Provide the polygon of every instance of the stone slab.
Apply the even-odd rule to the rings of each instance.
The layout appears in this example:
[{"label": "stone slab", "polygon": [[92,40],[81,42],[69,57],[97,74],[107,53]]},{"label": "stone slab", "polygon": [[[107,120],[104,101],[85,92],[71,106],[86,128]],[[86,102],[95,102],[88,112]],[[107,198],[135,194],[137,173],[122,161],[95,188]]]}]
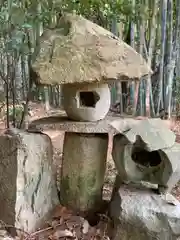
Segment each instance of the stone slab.
[{"label": "stone slab", "polygon": [[153,118],[149,119],[143,119],[139,121],[136,121],[139,123],[137,124],[132,125],[129,131],[124,131],[124,128],[122,128],[121,120],[118,119],[110,124],[121,134],[123,134],[128,141],[129,143],[133,144],[139,140],[140,137],[141,145],[143,143],[148,151],[155,151],[160,149],[172,147],[174,145],[176,137],[175,133],[168,128],[167,124],[159,118]]},{"label": "stone slab", "polygon": [[[93,122],[80,122],[69,120],[67,116],[65,115],[56,115],[52,116],[46,117],[32,121],[29,126],[29,130],[34,129],[39,129],[45,131],[50,129],[68,132],[87,133],[110,133],[115,134],[119,132],[116,129],[111,126],[111,122],[115,120],[117,120],[117,116],[108,116],[104,119],[99,121]],[[125,123],[129,125],[133,124],[139,121],[134,119],[128,118],[122,118],[118,117],[122,123],[124,127]]]}]

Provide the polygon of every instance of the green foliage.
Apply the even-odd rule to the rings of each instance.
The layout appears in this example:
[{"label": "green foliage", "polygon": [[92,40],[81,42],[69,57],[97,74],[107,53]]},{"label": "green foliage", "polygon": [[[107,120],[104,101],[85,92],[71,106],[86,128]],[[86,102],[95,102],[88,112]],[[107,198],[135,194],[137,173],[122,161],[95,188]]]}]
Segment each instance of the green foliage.
[{"label": "green foliage", "polygon": [[[15,117],[16,121],[20,121],[21,119],[24,108],[21,106],[15,106]],[[9,114],[10,120],[13,120],[13,107],[9,109]]]},{"label": "green foliage", "polygon": [[74,1],[60,0],[62,1],[57,0],[53,1],[47,0],[48,1],[42,0],[39,4],[37,1],[29,0],[22,1],[14,0],[5,0],[1,6],[0,13],[0,39],[1,37],[0,46],[1,52],[6,53],[15,54],[16,55],[21,54],[25,55],[29,54],[29,50],[27,46],[28,42],[27,37],[28,32],[31,36],[32,45],[36,44],[36,38],[39,37],[34,35],[36,31],[38,25],[41,24],[46,27],[52,22],[52,18],[58,18],[60,13],[65,12],[70,12],[75,11],[105,27],[109,28],[114,15],[118,21],[122,21],[126,22],[126,16],[132,16],[132,8],[130,0],[115,0],[117,1],[105,0],[98,1],[96,0],[84,1],[72,0]]},{"label": "green foliage", "polygon": [[175,92],[176,98],[176,103],[178,107],[177,111],[179,111],[175,113],[179,116],[180,116],[180,108],[179,110],[180,102],[180,77],[177,77],[175,78],[176,86],[173,90]]},{"label": "green foliage", "polygon": [[[12,121],[13,121],[13,118],[15,118],[16,122],[19,122],[21,119],[23,111],[24,110],[23,105],[15,105],[14,111],[13,109],[13,105],[10,105],[9,108],[9,120]],[[7,110],[5,107],[4,112],[2,112],[2,115],[6,115],[7,114]],[[13,117],[14,112],[15,114]]]},{"label": "green foliage", "polygon": [[[12,64],[9,68],[9,72],[12,72],[20,56],[28,61],[29,67],[35,55],[36,46],[38,45],[38,39],[44,28],[55,25],[58,18],[64,12],[76,12],[106,28],[111,29],[113,23],[118,26],[119,22],[122,23],[122,38],[129,44],[131,44],[131,26],[133,22],[134,37],[133,35],[135,49],[139,50],[140,40],[140,27],[143,22],[144,30],[144,39],[146,43],[143,47],[143,51],[148,50],[150,39],[151,20],[153,13],[153,1],[143,0],[82,0],[74,0],[70,1],[66,0],[43,0],[39,1],[29,0],[3,0],[0,4],[0,58],[0,68],[1,76],[5,68],[6,68],[4,59],[10,58]],[[155,47],[153,50],[154,55],[152,61],[154,66],[158,65],[159,63],[157,59],[161,57],[161,53],[158,53],[160,48],[161,23],[160,17],[162,10],[161,1],[158,1],[157,7],[159,11],[159,15],[156,20],[157,26],[153,26],[158,29],[156,38],[158,39]],[[176,5],[178,1],[174,1],[174,10],[173,12],[174,20],[173,24],[175,25],[176,14]],[[43,92],[42,94],[40,90],[39,96],[44,100]],[[27,75],[25,79],[29,79]],[[12,79],[9,78],[11,83]]]}]

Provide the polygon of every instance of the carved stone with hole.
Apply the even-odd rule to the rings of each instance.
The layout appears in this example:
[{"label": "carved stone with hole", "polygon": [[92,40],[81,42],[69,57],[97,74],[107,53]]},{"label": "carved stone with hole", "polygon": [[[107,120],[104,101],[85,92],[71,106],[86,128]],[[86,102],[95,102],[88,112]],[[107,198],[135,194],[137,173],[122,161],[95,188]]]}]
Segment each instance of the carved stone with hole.
[{"label": "carved stone with hole", "polygon": [[119,178],[123,181],[138,182],[143,181],[148,182],[154,184],[158,184],[159,192],[170,192],[175,185],[180,179],[180,166],[179,162],[180,150],[180,144],[176,143],[171,147],[157,150],[153,151],[148,151],[144,143],[139,139],[134,143],[130,143],[126,137],[122,135],[116,135],[114,138],[112,155],[116,165],[119,174]]},{"label": "carved stone with hole", "polygon": [[63,105],[66,112],[69,118],[76,121],[95,121],[100,120],[104,118],[108,112],[110,107],[110,91],[108,85],[108,84],[93,83],[95,84],[79,84],[65,85],[62,87],[63,97],[64,95],[63,101]]}]

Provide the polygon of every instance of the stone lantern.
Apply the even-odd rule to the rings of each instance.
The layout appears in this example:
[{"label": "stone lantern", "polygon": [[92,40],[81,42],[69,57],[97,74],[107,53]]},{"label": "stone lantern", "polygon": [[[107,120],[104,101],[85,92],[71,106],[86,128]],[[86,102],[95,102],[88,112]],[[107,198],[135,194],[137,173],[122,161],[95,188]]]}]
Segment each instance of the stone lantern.
[{"label": "stone lantern", "polygon": [[37,76],[37,83],[43,85],[62,85],[63,101],[64,109],[67,115],[66,117],[59,116],[38,120],[31,123],[31,126],[40,126],[44,129],[53,127],[65,132],[60,192],[61,203],[67,206],[80,211],[96,211],[99,207],[102,200],[102,191],[106,166],[106,161],[108,146],[108,134],[112,129],[108,123],[112,120],[107,116],[110,106],[110,91],[107,83],[114,81],[124,81],[133,80],[137,81],[143,76],[150,74],[151,70],[143,58],[128,45],[116,37],[110,32],[80,16],[73,14],[66,14],[60,18],[56,28],[46,30],[40,39],[40,50],[32,67]]}]

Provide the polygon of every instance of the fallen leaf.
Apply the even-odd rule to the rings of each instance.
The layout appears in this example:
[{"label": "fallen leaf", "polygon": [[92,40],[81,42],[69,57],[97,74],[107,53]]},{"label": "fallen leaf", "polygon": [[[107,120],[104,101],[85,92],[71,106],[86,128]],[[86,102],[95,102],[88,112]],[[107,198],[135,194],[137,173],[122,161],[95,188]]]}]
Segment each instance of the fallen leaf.
[{"label": "fallen leaf", "polygon": [[60,223],[60,221],[58,220],[53,220],[50,225],[54,228],[56,228]]},{"label": "fallen leaf", "polygon": [[89,224],[87,220],[84,220],[83,227],[82,225],[82,230],[83,234],[87,234],[89,230]]},{"label": "fallen leaf", "polygon": [[111,239],[107,236],[103,236],[103,240],[109,240]]},{"label": "fallen leaf", "polygon": [[163,196],[161,197],[169,204],[176,206],[180,204],[180,202],[171,194],[167,193]]},{"label": "fallen leaf", "polygon": [[53,218],[58,218],[63,217],[61,218],[67,219],[72,215],[72,211],[67,209],[66,207],[60,205],[56,207],[53,212]]},{"label": "fallen leaf", "polygon": [[101,236],[97,235],[94,237],[94,240],[102,240]]},{"label": "fallen leaf", "polygon": [[54,240],[57,239],[58,240],[59,238],[66,237],[74,238],[74,236],[72,232],[66,229],[64,230],[58,230],[56,231],[52,234],[52,238],[50,238]]},{"label": "fallen leaf", "polygon": [[5,230],[0,230],[0,237],[3,237],[7,235],[7,231]]}]

